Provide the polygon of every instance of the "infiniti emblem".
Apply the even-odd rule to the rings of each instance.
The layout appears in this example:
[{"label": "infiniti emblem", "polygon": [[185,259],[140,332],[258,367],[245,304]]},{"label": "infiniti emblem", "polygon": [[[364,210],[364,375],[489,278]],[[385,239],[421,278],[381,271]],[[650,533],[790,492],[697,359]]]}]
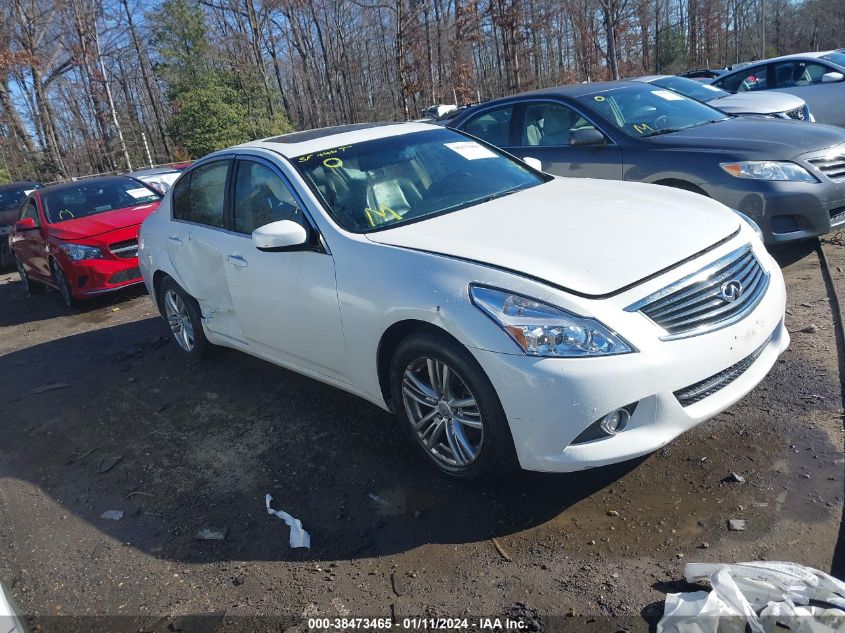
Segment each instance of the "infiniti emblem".
[{"label": "infiniti emblem", "polygon": [[720,297],[725,301],[729,303],[733,302],[740,298],[743,292],[743,285],[737,280],[731,280],[722,284],[720,291]]}]

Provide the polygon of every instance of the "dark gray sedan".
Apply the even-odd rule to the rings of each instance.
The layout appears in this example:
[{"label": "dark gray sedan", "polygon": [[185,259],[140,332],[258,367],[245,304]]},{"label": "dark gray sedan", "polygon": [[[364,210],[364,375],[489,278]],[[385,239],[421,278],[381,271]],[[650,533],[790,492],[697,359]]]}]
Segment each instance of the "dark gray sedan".
[{"label": "dark gray sedan", "polygon": [[465,109],[445,123],[504,149],[518,157],[539,160],[543,170],[556,175],[636,181],[672,186],[704,194],[748,215],[758,223],[769,245],[826,234],[833,227],[845,225],[845,131],[838,128],[785,120],[733,116],[669,90],[637,82],[612,82],[575,85],[525,93]]}]

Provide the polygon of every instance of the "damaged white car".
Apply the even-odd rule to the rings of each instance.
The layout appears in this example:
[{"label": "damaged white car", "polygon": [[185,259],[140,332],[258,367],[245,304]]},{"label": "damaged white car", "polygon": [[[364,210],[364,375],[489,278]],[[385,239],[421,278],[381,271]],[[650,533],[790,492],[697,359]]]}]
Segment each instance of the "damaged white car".
[{"label": "damaged white car", "polygon": [[646,455],[737,401],[763,379],[790,339],[784,327],[785,291],[781,272],[746,219],[704,196],[652,185],[551,177],[461,133],[422,122],[387,125],[357,125],[288,134],[239,146],[207,156],[186,171],[141,228],[139,260],[145,282],[181,349],[198,357],[212,345],[230,346],[344,389],[397,414],[413,442],[442,471],[460,479],[494,479],[516,465],[535,471],[574,471]]}]

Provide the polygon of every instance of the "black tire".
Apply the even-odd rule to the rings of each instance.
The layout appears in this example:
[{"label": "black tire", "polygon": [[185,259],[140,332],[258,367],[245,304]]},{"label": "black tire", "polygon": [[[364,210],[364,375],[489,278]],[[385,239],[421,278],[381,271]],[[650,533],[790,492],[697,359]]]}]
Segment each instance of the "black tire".
[{"label": "black tire", "polygon": [[62,301],[66,307],[71,308],[75,307],[76,301],[73,297],[71,287],[60,266],[55,260],[51,260],[51,268],[55,285],[59,292]]},{"label": "black tire", "polygon": [[[465,348],[446,336],[431,332],[412,335],[400,343],[393,356],[390,373],[390,384],[394,407],[403,427],[412,441],[435,467],[452,478],[466,482],[492,482],[514,470],[518,464],[509,425],[494,387],[478,363]],[[464,390],[462,395],[455,396],[450,402],[467,402],[472,399],[478,406],[474,408],[480,417],[481,430],[468,428],[462,424],[456,425],[455,420],[468,417],[463,410],[446,407],[446,413],[441,413],[439,408],[406,397],[403,385],[407,385],[406,372],[421,371],[426,358],[448,366],[452,386],[445,390]],[[470,433],[474,433],[478,441],[477,452],[469,463],[459,465],[446,463],[449,454],[455,455],[452,450],[438,452],[427,446],[412,422],[412,416],[420,419],[421,407],[426,407],[429,414],[435,412],[435,422],[425,425],[429,427],[442,423],[447,428],[430,433],[429,442],[436,432],[448,437],[450,428],[458,428],[463,439]],[[452,437],[456,443],[458,438],[453,431]],[[447,425],[446,415],[453,426]],[[470,437],[469,445],[474,443]]]},{"label": "black tire", "polygon": [[[158,293],[158,300],[161,311],[170,328],[174,341],[181,351],[191,358],[198,360],[204,358],[209,352],[212,346],[207,339],[203,331],[200,308],[196,300],[192,297],[171,278],[167,277],[161,283]],[[190,324],[190,329],[182,329],[186,322]],[[174,319],[174,311],[179,315],[179,319]],[[187,337],[192,342],[188,345]]]},{"label": "black tire", "polygon": [[31,296],[35,294],[42,294],[46,291],[46,287],[42,284],[31,280],[25,272],[21,263],[15,257],[15,262],[19,276],[27,296]]}]

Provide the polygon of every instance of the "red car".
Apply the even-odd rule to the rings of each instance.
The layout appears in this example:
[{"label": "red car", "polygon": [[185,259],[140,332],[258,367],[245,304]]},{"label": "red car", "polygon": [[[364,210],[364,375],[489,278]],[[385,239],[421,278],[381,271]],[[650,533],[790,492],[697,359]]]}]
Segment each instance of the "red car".
[{"label": "red car", "polygon": [[141,224],[158,206],[162,195],[139,180],[124,176],[112,176],[51,185],[32,192],[23,204],[9,239],[21,279],[29,293],[43,289],[44,285],[57,288],[67,306],[72,306],[76,300],[102,294],[142,282],[137,259],[139,229]]}]

